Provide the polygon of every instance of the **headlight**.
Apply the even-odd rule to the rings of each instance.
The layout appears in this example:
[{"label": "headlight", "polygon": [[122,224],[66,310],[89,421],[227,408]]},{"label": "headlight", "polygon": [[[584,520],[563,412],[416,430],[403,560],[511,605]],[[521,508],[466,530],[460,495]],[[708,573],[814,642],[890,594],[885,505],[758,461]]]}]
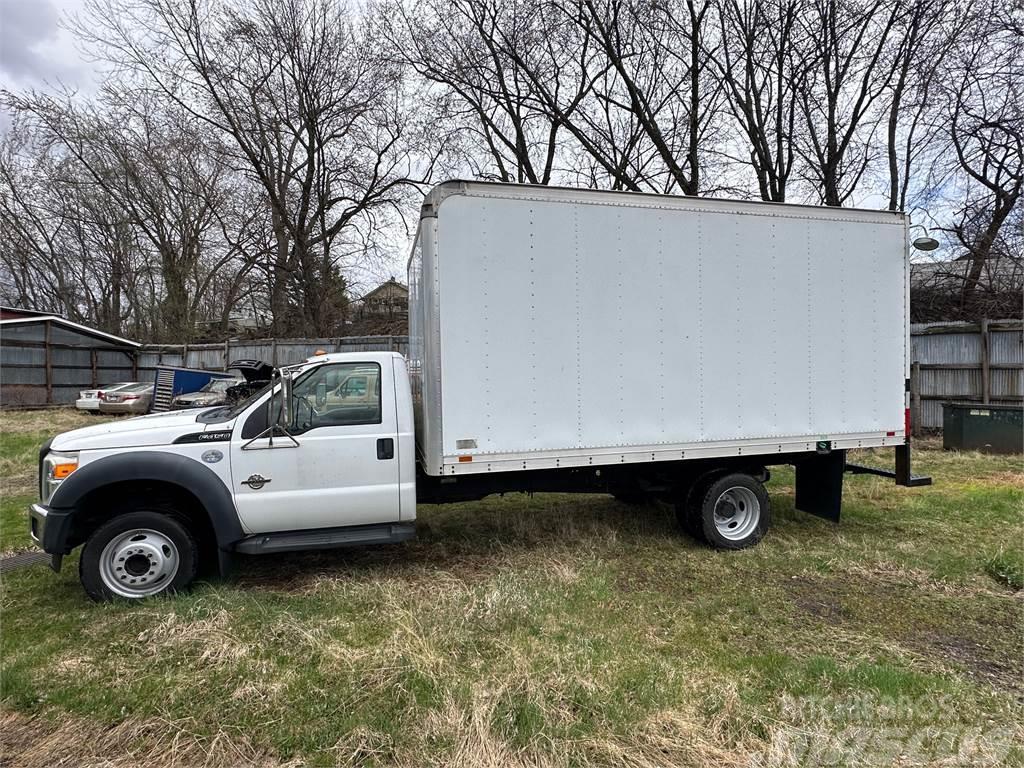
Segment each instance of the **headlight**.
[{"label": "headlight", "polygon": [[41,498],[44,503],[48,502],[61,482],[78,468],[78,452],[49,452],[43,460],[41,484]]}]

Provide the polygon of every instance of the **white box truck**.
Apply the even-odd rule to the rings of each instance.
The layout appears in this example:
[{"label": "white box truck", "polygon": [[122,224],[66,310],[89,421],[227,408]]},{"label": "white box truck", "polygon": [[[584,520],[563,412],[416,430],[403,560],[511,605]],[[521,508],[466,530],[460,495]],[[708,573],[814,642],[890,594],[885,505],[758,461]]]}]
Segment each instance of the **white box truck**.
[{"label": "white box truck", "polygon": [[[323,354],[278,371],[269,387],[234,406],[157,415],[68,432],[45,444],[40,454],[41,501],[31,509],[32,533],[59,569],[62,556],[84,543],[79,569],[86,591],[96,599],[143,597],[187,586],[205,557],[225,569],[231,552],[259,553],[400,541],[415,535],[416,503],[466,501],[502,491],[609,493],[628,504],[657,498],[675,504],[682,527],[717,548],[740,549],[759,542],[771,524],[766,482],[771,465],[796,465],[796,507],[838,522],[844,472],[874,472],[911,486],[931,481],[911,475],[906,385],[908,373],[908,266],[906,217],[900,213],[458,181],[438,185],[425,198],[409,269],[409,360],[390,352]],[[848,448],[893,447],[897,457],[893,471],[847,465]]]}]

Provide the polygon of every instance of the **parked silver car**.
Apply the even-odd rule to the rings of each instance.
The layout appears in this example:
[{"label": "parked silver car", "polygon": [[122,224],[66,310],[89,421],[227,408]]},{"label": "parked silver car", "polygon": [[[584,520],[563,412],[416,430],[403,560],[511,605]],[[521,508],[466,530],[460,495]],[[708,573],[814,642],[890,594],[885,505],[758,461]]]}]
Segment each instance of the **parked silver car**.
[{"label": "parked silver car", "polygon": [[230,390],[238,385],[246,383],[244,379],[238,378],[216,378],[209,381],[203,388],[196,392],[183,393],[175,397],[171,406],[172,410],[206,407],[229,404],[233,401]]},{"label": "parked silver car", "polygon": [[134,383],[115,391],[103,392],[100,397],[99,409],[101,413],[139,415],[148,413],[152,404],[153,388],[153,383]]},{"label": "parked silver car", "polygon": [[75,405],[77,409],[94,413],[99,413],[101,397],[102,393],[112,392],[126,387],[133,386],[135,382],[119,382],[91,389],[81,391],[79,397],[76,401]]}]

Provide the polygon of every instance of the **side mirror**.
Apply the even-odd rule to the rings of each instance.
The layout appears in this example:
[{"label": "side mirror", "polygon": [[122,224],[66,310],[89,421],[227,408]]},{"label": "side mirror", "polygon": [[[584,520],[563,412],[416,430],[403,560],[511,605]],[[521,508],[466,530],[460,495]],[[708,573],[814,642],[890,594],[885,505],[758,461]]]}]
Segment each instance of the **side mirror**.
[{"label": "side mirror", "polygon": [[327,384],[324,382],[319,382],[316,387],[316,393],[315,398],[317,406],[322,406],[326,403],[327,395]]}]

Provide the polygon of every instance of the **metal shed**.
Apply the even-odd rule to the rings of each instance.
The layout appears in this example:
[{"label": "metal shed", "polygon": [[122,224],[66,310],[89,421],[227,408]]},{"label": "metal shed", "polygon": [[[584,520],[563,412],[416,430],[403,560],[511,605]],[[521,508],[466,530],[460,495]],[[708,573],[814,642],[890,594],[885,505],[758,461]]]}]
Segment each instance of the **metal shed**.
[{"label": "metal shed", "polygon": [[0,404],[4,407],[73,403],[82,389],[120,381],[135,380],[139,343],[70,321],[55,315],[28,310],[0,307]]}]

